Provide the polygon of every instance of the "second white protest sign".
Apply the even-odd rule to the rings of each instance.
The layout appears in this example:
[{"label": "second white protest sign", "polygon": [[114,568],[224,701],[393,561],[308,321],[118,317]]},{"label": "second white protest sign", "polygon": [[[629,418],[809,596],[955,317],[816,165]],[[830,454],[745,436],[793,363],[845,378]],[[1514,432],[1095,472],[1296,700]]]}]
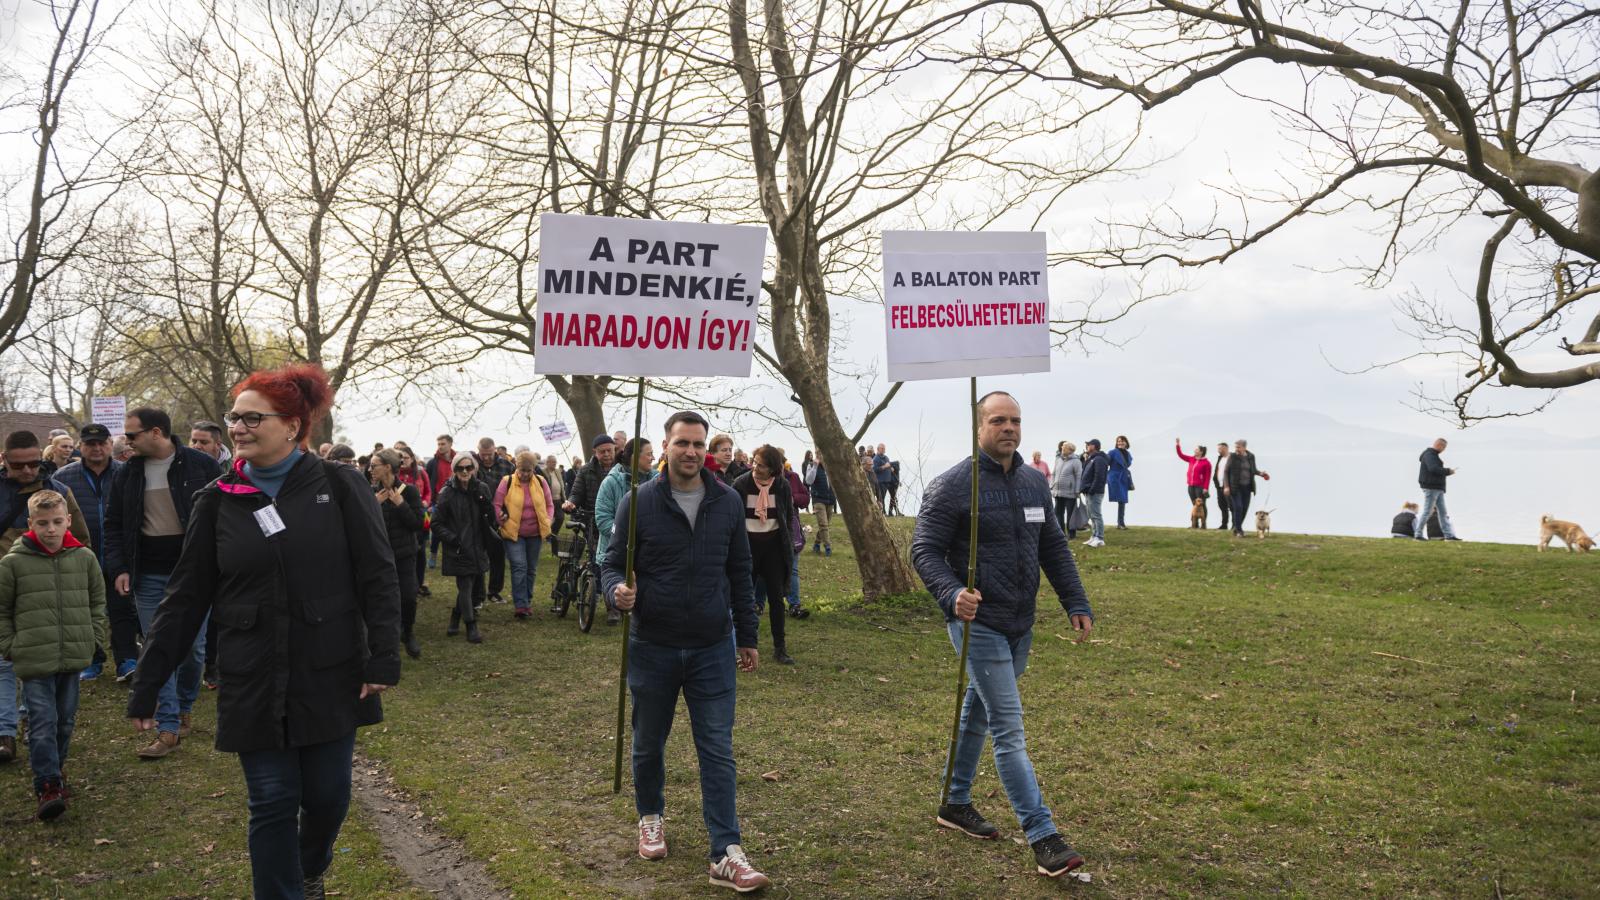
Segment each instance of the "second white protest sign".
[{"label": "second white protest sign", "polygon": [[1045,234],[1036,232],[931,232],[893,231],[883,233],[883,268],[889,380],[898,381],[1049,371],[1049,303]]}]

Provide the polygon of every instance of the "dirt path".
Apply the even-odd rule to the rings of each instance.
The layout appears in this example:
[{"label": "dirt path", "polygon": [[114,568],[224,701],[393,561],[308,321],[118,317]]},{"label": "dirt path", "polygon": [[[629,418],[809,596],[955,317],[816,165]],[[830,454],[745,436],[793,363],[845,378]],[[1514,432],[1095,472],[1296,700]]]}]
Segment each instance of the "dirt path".
[{"label": "dirt path", "polygon": [[468,854],[459,842],[436,829],[415,803],[393,784],[392,780],[379,764],[357,755],[353,775],[353,797],[361,807],[384,846],[386,858],[406,874],[421,889],[446,900],[478,900],[482,898],[509,900],[511,896],[496,885],[482,862]]}]

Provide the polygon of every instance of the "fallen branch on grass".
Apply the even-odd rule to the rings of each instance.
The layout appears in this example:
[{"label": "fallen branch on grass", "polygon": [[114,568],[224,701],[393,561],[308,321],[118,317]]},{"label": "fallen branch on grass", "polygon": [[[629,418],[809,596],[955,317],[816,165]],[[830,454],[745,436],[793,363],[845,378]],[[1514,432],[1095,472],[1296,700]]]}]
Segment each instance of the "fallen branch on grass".
[{"label": "fallen branch on grass", "polygon": [[1372,651],[1372,654],[1380,657],[1411,662],[1427,666],[1454,668],[1459,668],[1446,664],[1434,663],[1409,657],[1378,651]]}]

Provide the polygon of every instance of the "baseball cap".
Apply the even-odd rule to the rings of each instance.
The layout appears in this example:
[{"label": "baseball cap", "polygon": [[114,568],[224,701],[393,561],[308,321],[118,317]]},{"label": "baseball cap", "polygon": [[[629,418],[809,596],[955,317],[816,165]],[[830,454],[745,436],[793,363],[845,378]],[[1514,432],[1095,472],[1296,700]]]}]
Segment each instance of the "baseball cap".
[{"label": "baseball cap", "polygon": [[107,441],[111,440],[111,435],[109,430],[106,425],[95,423],[84,425],[80,430],[79,435],[80,441]]}]

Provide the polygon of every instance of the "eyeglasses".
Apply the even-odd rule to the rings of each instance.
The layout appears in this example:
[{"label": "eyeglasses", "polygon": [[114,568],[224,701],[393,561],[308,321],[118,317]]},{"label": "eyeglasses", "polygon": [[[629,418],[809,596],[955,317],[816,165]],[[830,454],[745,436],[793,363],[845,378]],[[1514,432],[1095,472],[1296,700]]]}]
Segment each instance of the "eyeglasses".
[{"label": "eyeglasses", "polygon": [[293,416],[276,413],[251,412],[237,413],[231,411],[223,415],[224,422],[230,427],[242,422],[247,429],[253,430],[259,427],[264,419],[269,417],[284,418],[292,418]]}]

